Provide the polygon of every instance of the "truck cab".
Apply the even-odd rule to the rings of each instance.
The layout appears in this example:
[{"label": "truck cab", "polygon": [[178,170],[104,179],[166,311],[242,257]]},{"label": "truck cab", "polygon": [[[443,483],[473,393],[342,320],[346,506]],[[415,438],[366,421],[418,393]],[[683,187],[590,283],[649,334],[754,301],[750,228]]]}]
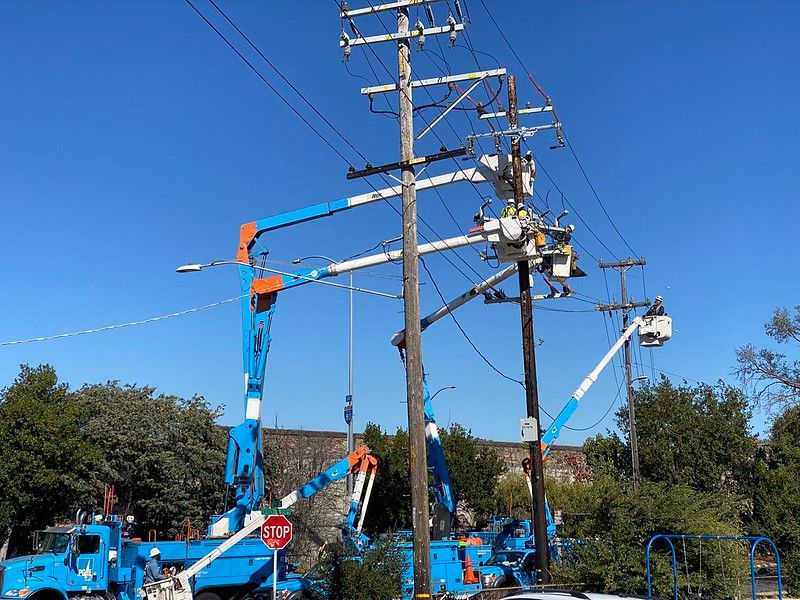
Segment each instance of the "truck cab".
[{"label": "truck cab", "polygon": [[80,527],[74,525],[49,527],[34,534],[34,549],[36,554],[9,559],[0,565],[0,597],[4,599],[35,598],[39,600],[54,600],[66,598],[70,595],[79,593],[91,596],[93,591],[102,595],[108,588],[109,572],[116,557],[117,548],[112,549],[111,529],[104,525],[91,525]]}]

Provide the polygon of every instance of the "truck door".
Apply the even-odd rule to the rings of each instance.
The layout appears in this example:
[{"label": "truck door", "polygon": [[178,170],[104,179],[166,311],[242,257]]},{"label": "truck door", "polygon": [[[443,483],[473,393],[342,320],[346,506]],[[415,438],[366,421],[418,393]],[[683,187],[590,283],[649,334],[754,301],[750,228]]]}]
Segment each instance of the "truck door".
[{"label": "truck door", "polygon": [[94,591],[107,589],[108,565],[108,540],[104,539],[99,533],[79,533],[73,536],[71,544],[69,589],[77,591]]},{"label": "truck door", "polygon": [[519,576],[520,582],[523,587],[531,586],[536,584],[536,556],[534,551],[528,551],[526,554],[520,564],[519,571]]}]

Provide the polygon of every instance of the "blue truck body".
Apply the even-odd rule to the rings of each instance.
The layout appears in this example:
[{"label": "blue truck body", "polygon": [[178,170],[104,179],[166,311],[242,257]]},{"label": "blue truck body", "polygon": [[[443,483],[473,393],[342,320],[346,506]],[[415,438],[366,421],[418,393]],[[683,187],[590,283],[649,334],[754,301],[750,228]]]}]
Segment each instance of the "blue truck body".
[{"label": "blue truck body", "polygon": [[[182,541],[141,541],[124,535],[124,523],[115,515],[87,523],[51,527],[37,533],[38,554],[9,559],[0,564],[0,598],[7,600],[62,600],[79,596],[83,598],[116,598],[120,600],[139,600],[145,565],[150,559],[150,550],[156,546],[161,552],[160,566],[180,571],[206,555],[224,540],[219,538]],[[220,598],[253,597],[271,594],[273,566],[273,553],[257,538],[248,538],[224,554],[196,576],[194,584],[195,597],[212,593]],[[300,598],[308,585],[301,577],[289,574],[284,553],[278,553],[278,588],[286,598]]]}]

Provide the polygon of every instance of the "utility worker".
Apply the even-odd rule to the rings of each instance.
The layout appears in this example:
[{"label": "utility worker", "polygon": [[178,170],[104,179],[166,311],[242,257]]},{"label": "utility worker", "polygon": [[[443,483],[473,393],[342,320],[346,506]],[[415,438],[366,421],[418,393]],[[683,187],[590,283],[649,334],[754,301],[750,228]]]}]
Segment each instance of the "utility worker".
[{"label": "utility worker", "polygon": [[655,316],[662,316],[666,315],[665,309],[663,305],[663,299],[661,295],[657,295],[654,303],[645,314],[646,317]]},{"label": "utility worker", "polygon": [[501,213],[501,218],[512,217],[517,217],[517,209],[514,204],[514,198],[509,198],[506,205]]},{"label": "utility worker", "polygon": [[519,203],[516,208],[517,217],[520,219],[525,219],[527,218],[529,213],[524,203]]},{"label": "utility worker", "polygon": [[149,554],[150,558],[145,567],[143,579],[143,583],[146,584],[157,582],[165,579],[165,577],[161,572],[159,562],[161,558],[160,550],[156,547],[152,547]]}]

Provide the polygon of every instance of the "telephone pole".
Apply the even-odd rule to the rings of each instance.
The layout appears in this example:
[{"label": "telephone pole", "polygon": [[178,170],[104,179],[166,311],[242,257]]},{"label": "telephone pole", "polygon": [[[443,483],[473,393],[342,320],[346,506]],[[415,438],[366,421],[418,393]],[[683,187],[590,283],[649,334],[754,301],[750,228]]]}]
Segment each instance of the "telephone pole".
[{"label": "telephone pole", "polygon": [[[530,264],[528,260],[518,261],[518,276],[520,295],[520,306],[527,417],[535,419],[535,440],[528,441],[531,466],[532,501],[531,508],[531,523],[533,528],[536,553],[537,583],[542,584],[550,583],[549,559],[545,505],[544,474],[540,441],[541,437],[535,350],[533,313],[532,306]],[[520,147],[521,141],[520,135],[511,137],[511,149],[514,190],[514,201],[516,205],[524,203],[524,196]],[[516,130],[519,126],[515,77],[510,75],[508,79],[508,118],[510,130]]]},{"label": "telephone pole", "polygon": [[[631,449],[633,486],[638,489],[640,482],[640,476],[638,444],[635,415],[635,407],[632,382],[631,355],[630,343],[629,339],[624,342],[624,357],[629,419],[629,434]],[[614,268],[620,272],[621,298],[621,304],[598,305],[596,309],[602,311],[614,311],[621,310],[623,317],[623,330],[627,329],[629,321],[629,311],[634,308],[650,306],[650,302],[646,300],[642,302],[628,302],[626,278],[626,273],[629,268],[636,266],[643,266],[647,263],[643,257],[636,260],[628,259],[623,261],[611,262],[606,263],[601,261],[598,266],[602,269]]]},{"label": "telephone pole", "polygon": [[414,159],[413,113],[410,56],[409,19],[409,10],[406,5],[398,9],[398,34],[402,37],[398,40],[400,148],[401,156],[403,251],[403,289],[405,325],[407,402],[409,433],[411,484],[414,584],[415,598],[429,598],[431,590],[428,479],[426,443],[424,427],[422,365],[419,287],[419,258],[417,242],[417,214]]}]

